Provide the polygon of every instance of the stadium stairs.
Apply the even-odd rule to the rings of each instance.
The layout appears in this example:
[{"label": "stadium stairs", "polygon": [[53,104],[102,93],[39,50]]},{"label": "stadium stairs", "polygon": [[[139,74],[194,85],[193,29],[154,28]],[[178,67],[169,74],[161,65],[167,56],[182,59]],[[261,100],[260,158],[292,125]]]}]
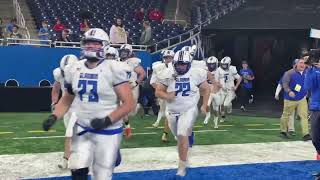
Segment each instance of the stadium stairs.
[{"label": "stadium stairs", "polygon": [[0,18],[5,19],[12,19],[10,18],[14,17],[14,13],[12,0],[0,0]]},{"label": "stadium stairs", "polygon": [[31,38],[32,39],[38,39],[38,31],[36,27],[35,22],[33,18],[30,10],[28,5],[27,4],[26,0],[20,0],[17,2],[19,2],[21,9],[22,13],[24,16],[26,23],[26,25],[29,31]]}]

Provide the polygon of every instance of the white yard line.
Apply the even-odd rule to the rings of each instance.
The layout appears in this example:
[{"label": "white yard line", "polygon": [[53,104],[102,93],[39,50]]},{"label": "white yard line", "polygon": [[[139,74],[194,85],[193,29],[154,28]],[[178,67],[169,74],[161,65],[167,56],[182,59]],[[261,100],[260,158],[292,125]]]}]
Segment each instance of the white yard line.
[{"label": "white yard line", "polygon": [[195,132],[199,133],[208,132],[225,132],[229,130],[222,130],[216,129],[218,130],[202,130],[192,131]]},{"label": "white yard line", "polygon": [[280,131],[280,129],[247,129],[250,131]]},{"label": "white yard line", "polygon": [[61,138],[66,136],[41,136],[39,137],[19,137],[13,138],[11,139],[17,140],[32,139],[44,139],[57,138]]},{"label": "white yard line", "polygon": [[[241,164],[254,163],[277,162],[290,161],[313,160],[315,156],[315,150],[310,142],[295,141],[293,142],[257,143],[245,144],[212,145],[194,146],[190,153],[190,167],[215,166],[220,165]],[[23,154],[13,155],[0,155],[0,179],[7,179],[30,178],[71,175],[68,171],[62,171],[57,166],[62,158],[63,153],[59,152],[57,153]],[[123,149],[121,150],[123,162],[115,171],[122,172],[168,169],[176,168],[178,163],[177,159],[178,157],[176,147],[158,147],[154,148],[141,148]]]}]

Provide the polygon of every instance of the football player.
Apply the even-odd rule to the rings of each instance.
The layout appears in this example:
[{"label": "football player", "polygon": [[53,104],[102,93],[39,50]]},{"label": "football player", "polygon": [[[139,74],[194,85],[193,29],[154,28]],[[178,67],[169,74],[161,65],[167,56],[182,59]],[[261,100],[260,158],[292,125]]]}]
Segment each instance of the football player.
[{"label": "football player", "polygon": [[107,49],[105,49],[106,57],[107,61],[108,59],[115,60],[119,61],[119,53],[117,49],[113,47],[109,47],[111,46],[105,48]]},{"label": "football player", "polygon": [[[60,95],[60,92],[64,93],[65,91],[65,75],[64,71],[66,66],[70,66],[79,60],[78,59],[75,55],[74,55],[71,54],[63,56],[63,57],[60,62],[60,67],[55,69],[54,68],[53,74],[55,81],[52,88],[51,97],[52,102],[51,107],[53,113],[54,108],[57,103],[58,103]],[[70,156],[71,137],[66,137],[65,139],[63,160],[62,164],[60,164],[57,166],[63,169],[66,169],[68,164],[68,160]],[[68,123],[71,116],[71,113],[67,113],[63,116],[65,128],[69,127],[68,126]]]},{"label": "football player", "polygon": [[[153,63],[152,66],[153,71],[150,83],[156,90],[156,84],[158,83],[158,79],[157,77],[161,71],[167,68],[172,68],[172,63],[174,55],[174,52],[171,50],[165,50],[161,52],[162,56],[162,62],[160,61]],[[166,103],[164,100],[159,98],[158,100],[160,108],[157,118],[156,122],[152,125],[157,128],[162,118],[165,117]],[[165,119],[164,131],[162,135],[161,139],[163,142],[167,142],[168,140],[168,138],[169,128],[167,119]]]},{"label": "football player", "polygon": [[[135,57],[133,53],[132,46],[128,44],[125,44],[120,47],[119,53],[120,55],[120,61],[127,63],[130,66],[131,70],[131,76],[129,81],[132,91],[135,102],[138,103],[139,93],[139,86],[144,79],[146,75],[146,73],[142,66],[140,65],[141,61],[142,60],[136,57]],[[126,138],[130,138],[132,132],[129,121],[129,117],[125,117],[124,121],[125,125],[125,132],[124,134]],[[130,116],[134,116],[137,112],[140,106],[141,105],[137,105],[134,111],[133,111],[128,115]]]},{"label": "football player", "polygon": [[[214,128],[218,128],[219,110],[219,106],[214,99],[217,99],[219,95],[218,94],[219,89],[220,91],[221,86],[218,81],[215,81],[214,76],[215,73],[218,67],[219,62],[217,58],[215,56],[211,56],[206,60],[206,64],[208,72],[213,76],[212,79],[208,79],[208,81],[210,88],[210,95],[208,103],[208,108],[210,111],[210,105],[212,105],[213,112],[214,116]],[[206,116],[204,122],[203,122],[205,125],[208,124],[211,114],[209,110],[206,114]]]},{"label": "football player", "polygon": [[179,164],[176,176],[182,177],[186,175],[187,161],[188,157],[189,141],[188,137],[191,135],[193,126],[194,123],[198,114],[198,109],[197,105],[201,93],[203,97],[203,102],[201,108],[202,113],[206,113],[207,106],[209,95],[209,87],[207,81],[207,73],[205,70],[198,68],[192,68],[191,64],[192,58],[189,52],[185,51],[178,51],[175,55],[173,61],[174,68],[168,68],[160,72],[159,78],[161,83],[157,84],[156,92],[156,96],[166,101],[167,109],[167,113],[166,113],[170,128],[172,132],[177,138],[177,142],[179,157]]},{"label": "football player", "polygon": [[[113,172],[115,166],[119,165],[120,161],[119,157],[120,153],[119,149],[122,137],[122,118],[135,108],[135,104],[129,82],[128,74],[130,74],[130,68],[123,63],[116,61],[105,60],[105,54],[104,49],[109,43],[109,38],[106,32],[98,28],[92,28],[84,34],[85,38],[83,39],[81,52],[84,59],[75,63],[71,66],[67,66],[65,70],[66,91],[56,106],[54,111],[43,123],[43,129],[47,131],[51,128],[58,119],[62,118],[65,113],[70,109],[72,114],[76,114],[77,119],[74,125],[71,146],[72,151],[69,160],[69,166],[73,180],[83,180],[88,178],[89,167],[92,167],[92,178],[96,180],[111,180]],[[119,106],[119,100],[123,103]],[[71,109],[69,107],[73,104]]]},{"label": "football player", "polygon": [[[235,92],[238,88],[240,84],[242,79],[240,75],[238,73],[236,67],[231,65],[231,58],[227,56],[220,61],[220,66],[216,71],[214,76],[216,81],[221,85],[221,87],[214,98],[215,103],[220,106],[221,116],[220,122],[224,122],[225,118],[225,110],[229,113],[233,112],[232,111],[232,101],[236,96]],[[234,82],[236,79],[236,86]]]}]

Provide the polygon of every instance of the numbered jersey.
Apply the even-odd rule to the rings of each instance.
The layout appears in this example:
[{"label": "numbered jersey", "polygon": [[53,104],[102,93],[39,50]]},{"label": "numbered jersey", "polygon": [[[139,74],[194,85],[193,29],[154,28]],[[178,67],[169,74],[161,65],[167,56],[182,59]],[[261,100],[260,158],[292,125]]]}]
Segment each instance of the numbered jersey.
[{"label": "numbered jersey", "polygon": [[55,81],[59,82],[61,86],[61,90],[64,94],[65,90],[65,80],[63,74],[62,76],[62,72],[60,68],[56,68],[55,70],[54,68],[53,74]]},{"label": "numbered jersey", "polygon": [[[104,118],[115,109],[118,107],[119,101],[117,96],[114,90],[114,87],[125,82],[128,82],[130,74],[130,68],[126,63],[115,61],[110,61],[106,60],[101,62],[97,67],[91,69],[86,66],[85,60],[81,60],[70,67],[67,66],[65,72],[65,78],[67,85],[68,92],[74,94],[75,98],[73,102],[73,110],[79,118],[78,123],[84,126],[90,126],[90,121],[95,118]],[[109,127],[111,129],[123,126],[122,125],[122,122],[118,120],[118,122]]]},{"label": "numbered jersey", "polygon": [[240,79],[240,75],[239,75],[235,66],[230,66],[228,70],[224,70],[220,67],[217,69],[214,76],[215,76],[215,80],[219,82],[221,85],[223,90],[224,89],[230,89],[236,85],[234,83],[235,79]]},{"label": "numbered jersey", "polygon": [[129,58],[125,61],[124,62],[128,64],[132,72],[131,74],[130,81],[135,82],[138,78],[138,76],[136,72],[134,71],[136,67],[140,66],[141,61],[142,60],[136,57],[131,57],[133,58]]},{"label": "numbered jersey", "polygon": [[171,102],[167,102],[167,108],[169,112],[180,113],[185,112],[191,108],[197,106],[200,97],[199,86],[204,82],[207,80],[207,71],[204,70],[199,68],[195,68],[191,67],[191,68],[186,74],[173,78],[174,72],[173,68],[168,68],[168,70],[162,71],[160,77],[160,82],[166,86],[167,86],[167,92],[175,92],[176,98]]}]

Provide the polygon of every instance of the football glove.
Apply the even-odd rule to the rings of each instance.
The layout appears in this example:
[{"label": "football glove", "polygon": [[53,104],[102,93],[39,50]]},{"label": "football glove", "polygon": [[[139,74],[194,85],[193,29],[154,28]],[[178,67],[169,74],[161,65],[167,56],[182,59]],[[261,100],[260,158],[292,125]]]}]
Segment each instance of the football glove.
[{"label": "football glove", "polygon": [[92,120],[91,122],[91,126],[92,128],[97,130],[101,130],[111,125],[112,123],[109,117],[107,115],[107,117],[103,119],[99,119],[97,118]]},{"label": "football glove", "polygon": [[53,114],[51,114],[43,123],[43,129],[44,131],[48,131],[54,124],[57,120],[57,116]]}]

